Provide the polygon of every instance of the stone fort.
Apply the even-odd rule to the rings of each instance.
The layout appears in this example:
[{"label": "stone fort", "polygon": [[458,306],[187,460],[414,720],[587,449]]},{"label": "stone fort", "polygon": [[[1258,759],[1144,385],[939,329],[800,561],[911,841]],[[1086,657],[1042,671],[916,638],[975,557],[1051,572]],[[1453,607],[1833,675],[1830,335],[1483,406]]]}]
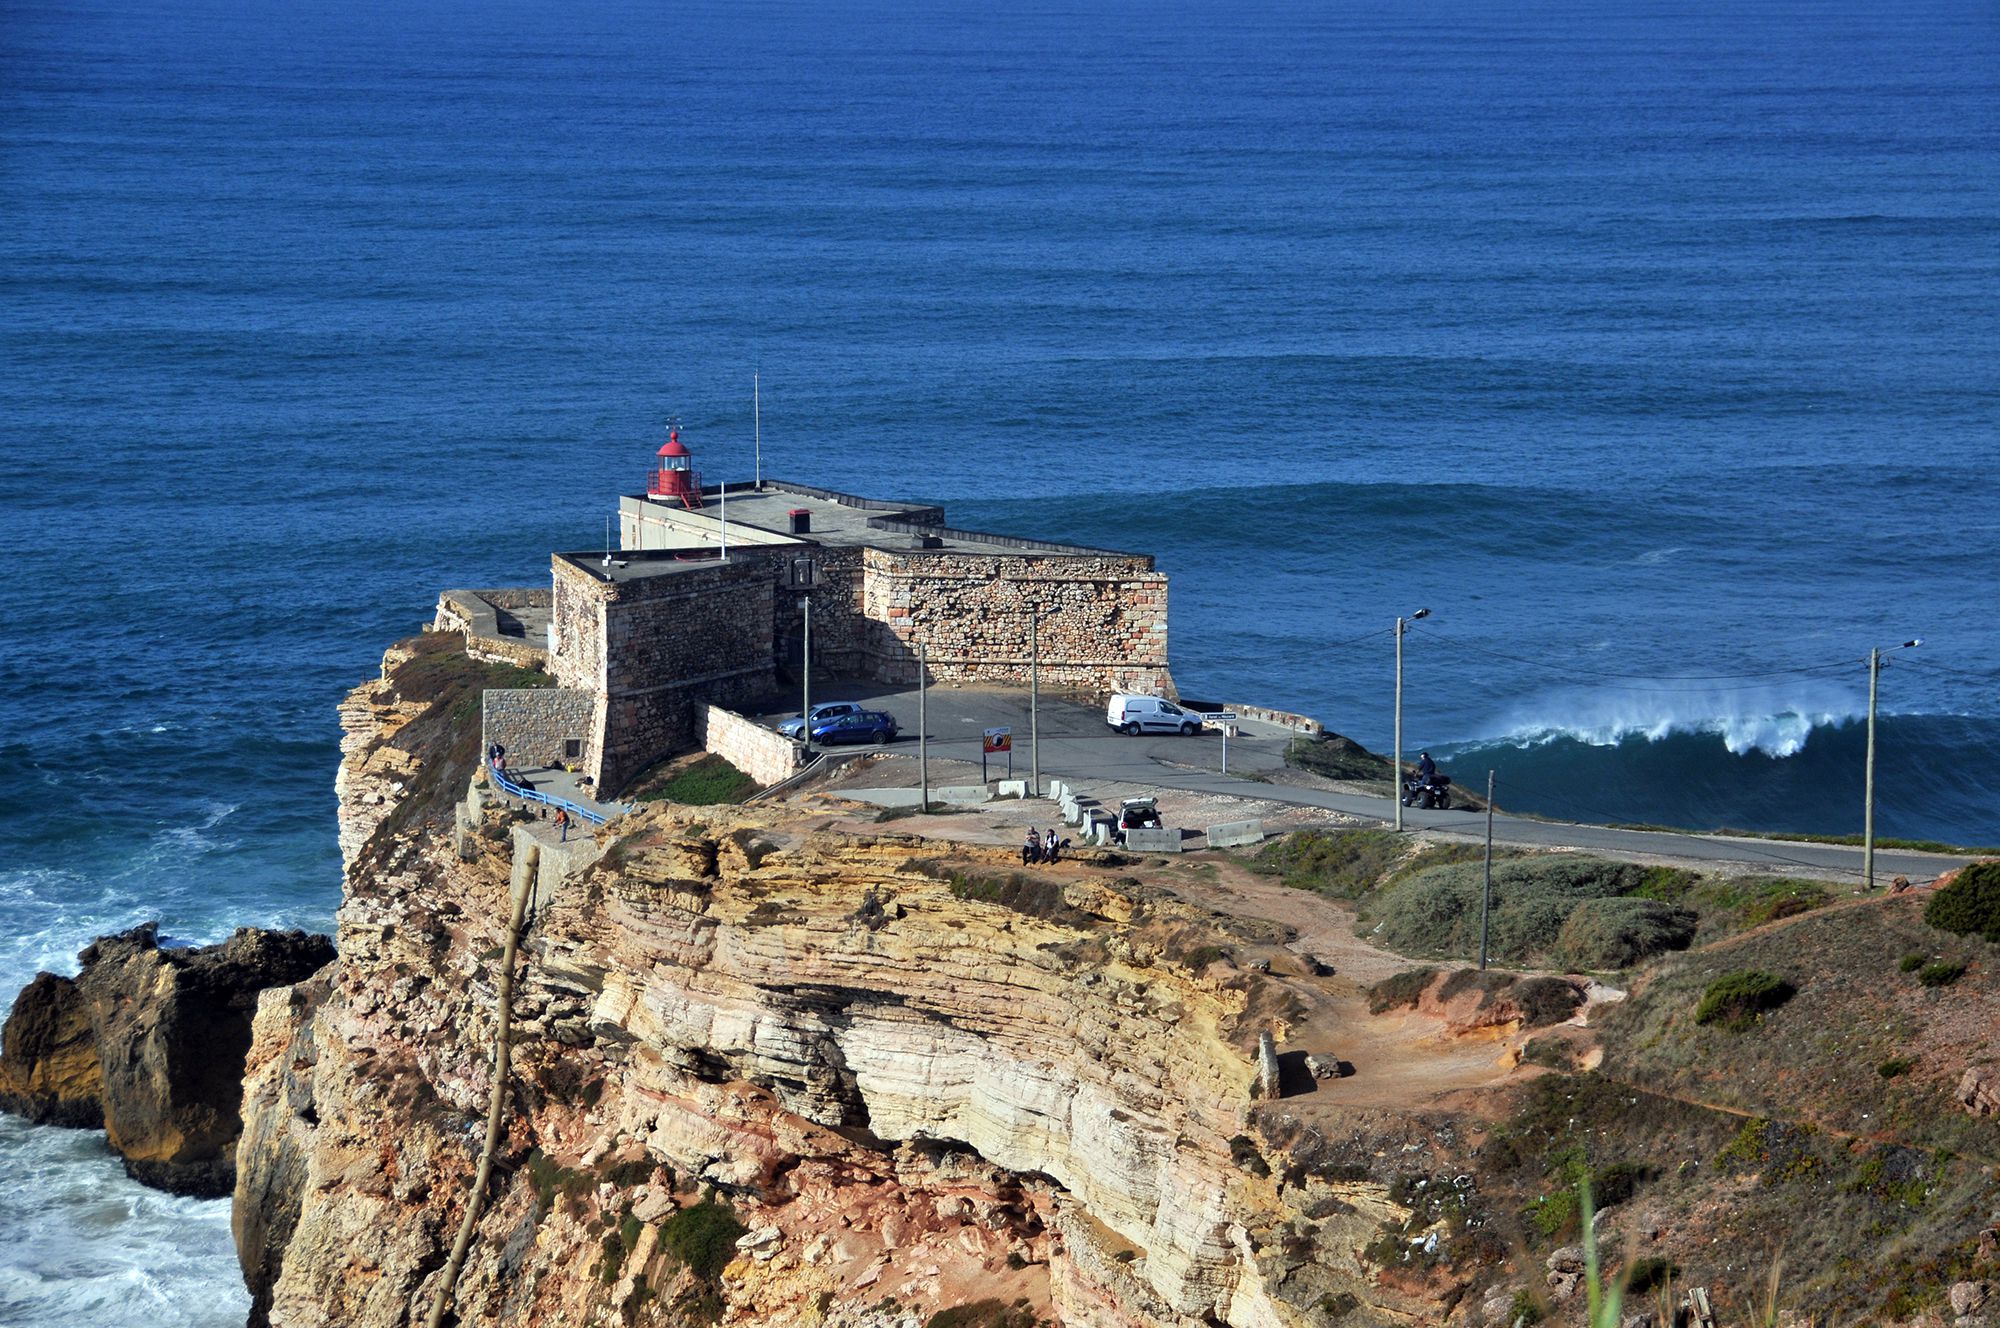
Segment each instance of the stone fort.
[{"label": "stone fort", "polygon": [[661,449],[646,492],[618,499],[618,549],[553,553],[550,588],[446,591],[440,598],[434,626],[463,632],[474,656],[546,669],[558,686],[486,695],[487,729],[504,733],[529,763],[575,765],[608,797],[661,757],[701,745],[705,707],[742,707],[797,684],[809,634],[812,675],[914,685],[920,644],[930,682],[1026,687],[1032,634],[1041,685],[1060,692],[1176,694],[1167,657],[1167,580],[1149,556],[977,532],[950,526],[941,507],[879,501],[780,480],[704,486],[676,433]]}]

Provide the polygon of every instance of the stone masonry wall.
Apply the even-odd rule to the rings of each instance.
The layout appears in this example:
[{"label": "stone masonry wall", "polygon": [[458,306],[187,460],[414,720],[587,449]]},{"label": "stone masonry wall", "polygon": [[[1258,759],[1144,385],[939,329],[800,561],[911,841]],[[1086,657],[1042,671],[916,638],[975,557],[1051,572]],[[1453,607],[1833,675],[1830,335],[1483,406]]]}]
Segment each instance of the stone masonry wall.
[{"label": "stone masonry wall", "polygon": [[479,590],[448,590],[440,594],[432,626],[434,630],[463,632],[468,655],[474,659],[538,669],[547,667],[548,655],[541,642],[501,634],[495,610],[548,606],[552,592],[533,587]]},{"label": "stone masonry wall", "polygon": [[1167,660],[1167,580],[1145,556],[1096,555],[1000,556],[965,552],[864,550],[864,614],[874,629],[866,646],[867,672],[884,681],[914,681],[916,642],[925,644],[931,677],[944,682],[1025,685],[1029,679],[1029,610],[1037,608],[1041,684],[1045,687],[1103,693],[1122,691],[1176,695]]},{"label": "stone masonry wall", "polygon": [[773,576],[760,560],[693,566],[660,575],[609,582],[559,557],[555,560],[555,601],[553,609],[557,648],[552,668],[559,683],[593,692],[599,702],[584,762],[603,796],[613,794],[628,780],[663,755],[696,745],[695,701],[733,702],[767,691],[773,684]]},{"label": "stone masonry wall", "polygon": [[566,755],[566,742],[576,739],[586,747],[596,716],[595,697],[586,690],[566,688],[533,688],[525,689],[487,689],[482,694],[482,754],[497,742],[506,749],[509,765],[517,769],[560,764],[580,760]]},{"label": "stone masonry wall", "polygon": [[800,745],[741,715],[714,705],[698,704],[695,709],[698,734],[705,750],[719,756],[765,787],[778,783],[794,774],[802,766]]}]

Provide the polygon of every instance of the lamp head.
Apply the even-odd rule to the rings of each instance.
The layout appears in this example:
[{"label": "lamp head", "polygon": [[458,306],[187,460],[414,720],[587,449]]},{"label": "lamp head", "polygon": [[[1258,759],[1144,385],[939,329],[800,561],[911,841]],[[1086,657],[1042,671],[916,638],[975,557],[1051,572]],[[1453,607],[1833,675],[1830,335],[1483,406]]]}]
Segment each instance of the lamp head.
[{"label": "lamp head", "polygon": [[1429,608],[1421,608],[1410,616],[1413,621],[1427,617],[1430,613]]}]

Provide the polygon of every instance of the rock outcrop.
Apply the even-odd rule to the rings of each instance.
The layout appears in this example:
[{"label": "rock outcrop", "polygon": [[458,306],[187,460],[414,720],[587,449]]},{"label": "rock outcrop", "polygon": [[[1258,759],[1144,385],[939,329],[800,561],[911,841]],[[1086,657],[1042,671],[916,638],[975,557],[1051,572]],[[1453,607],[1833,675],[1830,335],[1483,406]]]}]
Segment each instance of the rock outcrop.
[{"label": "rock outcrop", "polygon": [[219,946],[162,949],[153,923],[94,943],[80,954],[82,970],[75,979],[42,973],[22,991],[7,1021],[0,1061],[0,1107],[38,1122],[85,1128],[102,1127],[133,1178],[171,1192],[213,1197],[231,1192],[244,1062],[251,1039],[250,1021],[260,991],[296,982],[333,960],[332,943],[325,937],[244,928]]},{"label": "rock outcrop", "polygon": [[382,801],[342,820],[367,838],[351,844],[336,963],[311,982],[265,994],[257,1013],[238,1158],[235,1228],[257,1323],[366,1327],[421,1322],[432,1304],[478,1161],[492,1061],[498,960],[512,891],[540,879],[515,981],[512,1084],[498,1166],[454,1300],[457,1321],[491,1325],[722,1322],[907,1328],[950,1306],[1024,1303],[1036,1316],[1104,1328],[1286,1328],[1320,1321],[1322,1304],[1379,1305],[1403,1321],[1443,1316],[1433,1288],[1375,1287],[1354,1253],[1405,1213],[1380,1181],[1346,1172],[1285,1190],[1248,1135],[1258,1031],[1284,1023],[1274,979],[1227,964],[1186,964],[1227,921],[1106,873],[1021,874],[1009,850],[814,829],[784,810],[650,808],[607,827],[608,853],[552,882],[533,826],[476,797],[426,824],[394,811],[395,789],[430,777],[411,755],[441,749],[428,716],[402,701],[394,665],[350,701],[344,792]]}]

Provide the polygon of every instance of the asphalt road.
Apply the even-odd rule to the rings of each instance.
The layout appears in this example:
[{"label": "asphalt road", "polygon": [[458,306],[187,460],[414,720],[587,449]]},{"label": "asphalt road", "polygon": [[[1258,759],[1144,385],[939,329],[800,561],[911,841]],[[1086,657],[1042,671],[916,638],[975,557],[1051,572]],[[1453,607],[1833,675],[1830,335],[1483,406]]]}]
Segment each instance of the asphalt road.
[{"label": "asphalt road", "polygon": [[[1390,798],[1332,792],[1235,777],[1280,769],[1290,733],[1275,726],[1247,722],[1228,744],[1229,775],[1220,773],[1222,737],[1211,730],[1195,737],[1119,734],[1105,725],[1101,708],[1046,695],[1039,705],[1039,762],[1042,779],[1059,778],[1088,793],[1096,783],[1140,784],[1312,807],[1390,823],[1396,810]],[[1803,867],[1862,880],[1862,851],[1857,847],[1735,837],[1640,831],[1502,815],[1494,816],[1494,839],[1514,846],[1571,848],[1747,865],[1776,874]],[[1028,778],[1032,761],[1027,693],[1016,690],[933,687],[928,692],[928,746],[931,757],[979,763],[983,730],[1004,725],[1013,728],[1015,777]],[[885,689],[874,683],[835,683],[816,685],[813,701],[854,700],[895,715],[903,733],[890,750],[914,754],[919,702],[915,690]],[[1877,884],[1901,874],[1920,884],[1971,859],[1877,849]],[[1405,827],[1478,835],[1485,833],[1484,813],[1404,810]],[[1005,778],[1005,756],[989,758],[989,778]],[[772,722],[798,709],[782,710],[774,697],[767,718]]]}]

